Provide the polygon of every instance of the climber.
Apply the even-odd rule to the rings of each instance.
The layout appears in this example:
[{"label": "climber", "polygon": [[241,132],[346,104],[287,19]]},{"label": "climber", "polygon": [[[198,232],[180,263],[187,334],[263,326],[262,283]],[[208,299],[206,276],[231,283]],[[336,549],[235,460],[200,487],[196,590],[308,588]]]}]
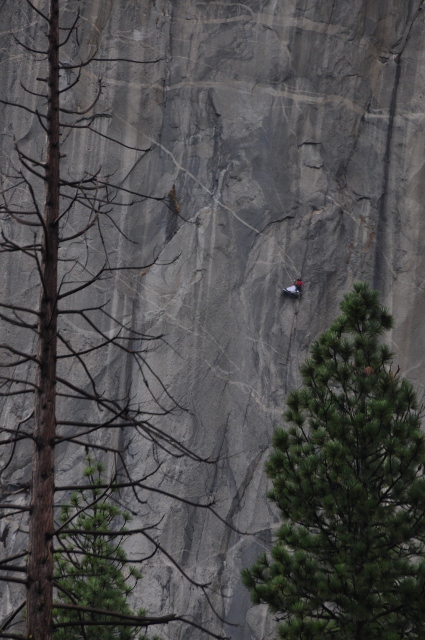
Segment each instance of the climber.
[{"label": "climber", "polygon": [[300,293],[302,293],[302,289],[304,285],[304,284],[301,277],[300,277],[293,281],[296,288],[296,290]]},{"label": "climber", "polygon": [[292,285],[288,287],[283,289],[283,293],[284,293],[290,296],[290,297],[299,298],[302,296],[302,289],[304,285],[303,281],[302,281],[301,277],[299,277],[294,280]]}]

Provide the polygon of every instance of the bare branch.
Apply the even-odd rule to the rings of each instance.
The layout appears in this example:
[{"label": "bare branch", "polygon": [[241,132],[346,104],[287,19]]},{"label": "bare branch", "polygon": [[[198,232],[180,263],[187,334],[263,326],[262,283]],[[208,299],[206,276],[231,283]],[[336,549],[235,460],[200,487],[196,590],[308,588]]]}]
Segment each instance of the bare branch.
[{"label": "bare branch", "polygon": [[27,585],[27,580],[25,580],[9,576],[1,576],[0,574],[0,581],[7,582],[11,582],[19,584]]},{"label": "bare branch", "polygon": [[36,250],[40,249],[40,245],[19,245],[5,235],[4,231],[1,231],[1,235],[4,241],[0,246],[4,247],[4,252],[21,252],[30,257],[37,260],[37,256],[28,249],[34,249],[35,246]]},{"label": "bare branch", "polygon": [[96,213],[96,215],[94,219],[90,222],[81,230],[70,236],[64,238],[60,238],[59,241],[61,243],[67,242],[71,240],[73,240],[85,234],[91,228],[96,224],[98,217],[98,213]]},{"label": "bare branch", "polygon": [[[61,555],[66,551],[70,554],[82,555],[90,557],[94,557],[98,559],[105,559],[115,561],[117,560],[116,556],[110,556],[104,555],[97,553],[92,553],[86,550],[76,549],[74,548],[70,551],[65,548],[61,550],[55,548],[54,553]],[[157,550],[155,550],[148,555],[141,558],[126,558],[126,562],[133,564],[141,564],[152,558],[157,552]]]},{"label": "bare branch", "polygon": [[57,299],[59,300],[74,294],[86,288],[95,282],[99,280],[100,275],[104,272],[106,263],[105,263],[101,269],[99,271],[92,279],[73,289],[62,294],[58,294]]},{"label": "bare branch", "polygon": [[38,121],[40,125],[46,134],[48,133],[48,130],[42,119],[45,116],[38,111],[38,109],[36,109],[36,113]]},{"label": "bare branch", "polygon": [[30,162],[35,166],[46,168],[46,163],[35,159],[27,155],[19,148],[17,144],[15,144],[15,148],[18,154],[20,159],[22,160],[22,158],[29,162]]},{"label": "bare branch", "polygon": [[67,69],[73,69],[77,68],[80,69],[90,64],[94,59],[96,55],[97,49],[96,52],[89,58],[85,61],[74,65],[66,63],[59,63],[60,68]]},{"label": "bare branch", "polygon": [[0,343],[0,349],[3,349],[9,351],[15,355],[19,355],[20,356],[25,357],[26,360],[30,360],[36,362],[34,363],[40,364],[39,361],[36,356],[31,355],[14,348],[7,344]]},{"label": "bare branch", "polygon": [[[90,607],[86,607],[79,605],[74,605],[62,603],[53,603],[53,609],[61,609],[79,611],[93,614],[104,615],[131,623],[129,626],[146,626],[158,624],[165,624],[179,617],[174,614],[170,614],[166,616],[152,617],[144,617],[128,615],[107,610]],[[64,623],[53,626],[56,628],[60,628],[64,626],[79,626],[78,623],[73,622],[71,623]],[[95,624],[100,626],[105,623],[99,621],[91,622],[85,620],[84,625]],[[118,624],[115,622],[111,624]]]},{"label": "bare branch", "polygon": [[[66,438],[65,437],[61,439],[61,443],[65,441],[74,443],[82,446],[86,449],[95,449],[101,451],[112,453],[119,455],[122,453],[122,450],[116,448],[104,446],[98,444],[94,444],[90,442],[80,440],[76,437],[70,436]],[[56,445],[56,440],[55,443]]]},{"label": "bare branch", "polygon": [[1,632],[7,628],[24,607],[26,603],[25,599],[6,619],[2,622],[0,624],[0,630]]},{"label": "bare branch", "polygon": [[[30,511],[30,507],[20,505],[4,503],[0,503],[0,508],[7,509],[17,509],[21,511]],[[1,564],[3,563],[0,563],[0,567],[1,569]]]},{"label": "bare branch", "polygon": [[24,567],[16,565],[0,565],[0,570],[2,571],[6,571],[21,572],[26,573],[27,571],[28,570]]},{"label": "bare branch", "polygon": [[[124,488],[135,487],[151,492],[160,494],[171,498],[190,506],[209,509],[216,502],[212,501],[205,504],[195,502],[152,486],[143,484],[140,480],[133,480],[135,481],[123,482],[115,482],[107,485],[105,484],[97,484],[96,488],[101,489],[105,489],[107,488],[113,491]],[[55,487],[55,491],[72,491],[76,490],[80,491],[89,490],[92,485],[66,485]]]},{"label": "bare branch", "polygon": [[25,220],[20,219],[16,214],[9,212],[8,211],[8,215],[16,222],[24,226],[37,227],[41,227],[41,224],[38,222],[33,222]]},{"label": "bare branch", "polygon": [[19,553],[9,557],[2,560],[0,560],[0,566],[14,560],[24,557],[28,555],[28,552],[26,551]]},{"label": "bare branch", "polygon": [[[9,429],[5,427],[1,427],[0,430],[2,432],[13,434],[16,434],[17,430],[18,429]],[[20,435],[24,438],[28,438],[33,439],[33,435],[31,433],[25,432],[19,432],[19,436]],[[23,423],[18,423],[21,424]]]},{"label": "bare branch", "polygon": [[130,145],[128,145],[103,133],[92,128],[89,129],[92,131],[97,135],[115,143],[124,148],[145,153],[149,151],[157,145],[153,144],[147,148],[146,149],[140,148]]},{"label": "bare branch", "polygon": [[23,166],[32,174],[44,182],[46,181],[46,176],[43,175],[36,171],[33,167],[29,166],[28,162],[20,156],[20,161]]},{"label": "bare branch", "polygon": [[121,186],[115,185],[99,180],[99,184],[106,185],[123,192],[131,194],[146,199],[148,199],[161,202],[164,200],[165,196],[159,197],[152,196],[133,191],[125,188]]},{"label": "bare branch", "polygon": [[71,27],[67,28],[60,28],[60,30],[68,30],[68,33],[66,38],[63,42],[59,44],[59,48],[65,45],[68,41],[73,32],[77,27],[77,24],[80,17],[80,9],[77,10],[77,15]]},{"label": "bare branch", "polygon": [[[72,594],[65,588],[60,584],[55,581],[53,581],[53,585],[60,591],[66,595],[71,601],[74,604],[78,604]],[[84,626],[83,624],[80,625],[82,635],[84,640],[88,640],[87,637]],[[78,617],[81,623],[83,621],[83,617],[81,612],[77,612]]]},{"label": "bare branch", "polygon": [[37,316],[39,316],[39,312],[36,311],[32,309],[15,305],[6,304],[0,302],[0,307],[8,309],[15,311],[19,311]]},{"label": "bare branch", "polygon": [[81,70],[80,68],[76,79],[75,81],[74,81],[69,85],[63,89],[60,90],[59,93],[60,94],[70,90],[78,84],[81,78]]},{"label": "bare branch", "polygon": [[[0,381],[1,379],[4,383],[19,384],[27,385],[32,387],[34,388],[30,391],[33,392],[38,388],[36,384],[28,380],[24,380],[7,376],[0,376]],[[14,393],[10,393],[11,396],[12,395],[17,395]],[[9,394],[0,394],[3,395],[9,395]],[[25,392],[20,392],[23,393]]]},{"label": "bare branch", "polygon": [[[168,558],[168,559],[177,569],[192,585],[201,588],[207,588],[211,583],[200,583],[190,577],[177,562],[170,553],[165,550],[160,543],[155,540],[147,532],[147,527],[141,527],[143,528],[129,529],[123,529],[121,533],[126,536],[135,535],[142,535],[158,550]],[[99,530],[97,529],[92,530],[86,529],[67,529],[61,530],[61,534],[75,535],[77,534],[93,536],[99,536]],[[110,531],[102,531],[100,535],[107,537],[116,537],[118,533]],[[52,535],[57,535],[55,531]]]},{"label": "bare branch", "polygon": [[17,436],[14,438],[12,438],[4,440],[0,440],[0,445],[4,445],[17,443],[27,438],[27,436],[23,435],[19,435],[21,436]]},{"label": "bare branch", "polygon": [[60,184],[63,186],[73,187],[79,189],[81,189],[83,185],[92,184],[96,184],[92,188],[93,192],[98,190],[97,182],[98,183],[97,178],[100,172],[100,167],[97,172],[93,174],[89,174],[85,179],[81,178],[78,180],[71,181],[67,181],[63,179],[60,180]]},{"label": "bare branch", "polygon": [[36,323],[30,324],[25,322],[20,319],[18,320],[15,318],[11,318],[1,313],[0,314],[0,319],[1,319],[10,324],[14,326],[18,326],[22,328],[30,329],[31,330],[35,330],[37,329],[37,325]]},{"label": "bare branch", "polygon": [[125,58],[101,58],[95,57],[91,59],[95,61],[106,62],[128,62],[138,64],[155,64],[157,63],[165,60],[165,58],[160,58],[155,60],[143,61]]},{"label": "bare branch", "polygon": [[30,0],[26,0],[27,4],[38,14],[45,20],[46,20],[49,25],[50,23],[50,19],[37,8]]},{"label": "bare branch", "polygon": [[34,189],[31,183],[21,171],[20,174],[27,187],[29,191],[39,220],[43,228],[45,235],[47,235],[47,230],[44,219],[39,208],[36,196],[35,197]]},{"label": "bare branch", "polygon": [[71,110],[63,108],[59,108],[62,113],[77,115],[83,115],[87,113],[92,110],[98,101],[102,93],[102,89],[103,87],[100,79],[99,78],[98,85],[98,91],[96,96],[94,100],[90,105],[90,106],[85,109],[81,111],[77,110]]},{"label": "bare branch", "polygon": [[9,101],[0,99],[0,103],[5,105],[14,107],[22,109],[32,114],[33,115],[39,115],[42,117],[46,118],[46,116],[38,113],[38,112],[31,109],[23,105],[18,103],[14,103]]},{"label": "bare branch", "polygon": [[89,220],[85,228],[74,234],[70,236],[63,238],[59,238],[59,242],[63,243],[72,240],[81,236],[85,234],[89,229],[95,225],[98,219],[99,213],[99,208],[95,212],[95,205],[97,200],[96,195],[97,197],[97,190],[93,199],[92,208],[90,212],[90,219],[94,212],[95,215],[92,220]]},{"label": "bare branch", "polygon": [[[116,613],[108,610],[99,609],[77,605],[62,604],[58,603],[53,603],[54,609],[62,609],[78,611],[94,614],[108,616],[115,619],[110,621],[90,621],[84,620],[84,626],[109,626],[113,625],[122,626],[138,626],[143,627],[161,624],[167,624],[174,621],[181,621],[197,628],[212,637],[222,640],[227,640],[226,636],[216,634],[196,623],[184,616],[179,616],[175,614],[170,614],[166,616],[152,617],[142,617]],[[76,622],[53,624],[53,628],[60,628],[78,626],[80,624]]]},{"label": "bare branch", "polygon": [[23,48],[28,51],[32,53],[47,56],[47,51],[45,50],[43,51],[37,50],[26,45],[22,42],[13,34],[12,35],[12,36],[16,43]]},{"label": "bare branch", "polygon": [[34,92],[30,90],[26,87],[24,85],[21,80],[20,82],[21,88],[27,93],[34,96],[39,97],[41,97],[47,99],[47,94],[41,94],[37,92]]}]

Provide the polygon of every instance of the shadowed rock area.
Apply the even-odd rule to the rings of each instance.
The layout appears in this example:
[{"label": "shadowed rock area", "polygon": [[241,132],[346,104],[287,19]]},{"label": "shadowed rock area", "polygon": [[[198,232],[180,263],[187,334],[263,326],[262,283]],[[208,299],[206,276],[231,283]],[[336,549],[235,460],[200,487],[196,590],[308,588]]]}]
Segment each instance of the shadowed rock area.
[{"label": "shadowed rock area", "polygon": [[[163,546],[199,581],[212,582],[211,600],[220,616],[237,626],[222,625],[211,611],[202,593],[185,580],[165,557],[156,556],[144,571],[140,603],[153,615],[176,610],[238,640],[260,640],[271,635],[274,623],[263,607],[252,608],[240,581],[240,567],[250,565],[269,543],[277,515],[266,501],[267,482],[263,469],[274,429],[281,424],[286,394],[300,382],[299,367],[307,355],[310,344],[338,313],[338,304],[355,279],[373,283],[396,320],[390,337],[396,364],[415,386],[420,401],[424,394],[425,333],[420,329],[425,311],[424,283],[425,109],[425,4],[423,0],[247,0],[243,2],[203,0],[83,0],[63,3],[63,20],[70,22],[75,8],[81,7],[81,58],[97,48],[97,57],[107,59],[86,68],[81,83],[67,100],[81,106],[100,75],[105,87],[98,111],[100,138],[84,131],[64,139],[64,173],[80,168],[109,170],[116,185],[160,198],[169,194],[169,207],[153,200],[131,203],[120,211],[122,225],[133,244],[107,236],[109,249],[119,264],[147,264],[156,256],[159,261],[147,271],[120,272],[97,293],[100,300],[112,297],[115,307],[141,331],[164,335],[165,341],[149,354],[149,364],[186,411],[169,417],[166,427],[203,455],[219,458],[218,464],[198,467],[180,460],[166,467],[163,489],[177,489],[191,500],[216,495],[218,512],[240,531],[233,531],[213,516],[156,496],[149,506],[149,519],[166,514],[158,526]],[[22,0],[0,3],[2,49],[1,76],[3,95],[16,102],[22,94],[20,80],[32,91],[39,91],[40,62],[31,62],[10,37],[11,32],[24,41],[41,40],[39,21]],[[2,106],[2,169],[6,166],[15,139],[34,156],[42,151],[43,140],[31,115]],[[143,380],[124,360],[94,363],[105,385],[124,389],[128,384],[143,399]],[[36,305],[35,281],[6,268],[1,273],[3,291],[16,301],[33,297]],[[78,480],[84,463],[81,451],[71,445],[56,456],[61,479]],[[142,475],[150,463],[150,451],[136,435],[127,452],[129,462]],[[6,553],[19,546],[19,521],[0,521],[0,549]],[[158,632],[169,639],[192,640],[203,637],[199,630],[175,624]],[[281,298],[281,290],[300,274],[306,284],[302,301]],[[28,451],[21,450],[11,470],[11,479],[28,478]],[[4,591],[4,611],[16,591]],[[72,83],[75,73],[65,70],[62,81]],[[143,64],[112,60],[119,58],[150,62]],[[81,305],[91,300],[89,294],[81,293]]]}]

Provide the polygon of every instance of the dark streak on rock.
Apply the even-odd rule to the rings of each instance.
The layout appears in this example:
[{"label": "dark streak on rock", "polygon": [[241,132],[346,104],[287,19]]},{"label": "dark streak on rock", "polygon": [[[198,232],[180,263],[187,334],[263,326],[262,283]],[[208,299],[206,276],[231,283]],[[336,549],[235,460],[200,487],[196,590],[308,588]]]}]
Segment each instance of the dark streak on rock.
[{"label": "dark streak on rock", "polygon": [[[395,114],[397,105],[397,97],[401,74],[401,65],[403,53],[410,39],[413,27],[423,8],[425,0],[422,0],[415,13],[404,36],[392,47],[392,51],[396,54],[395,58],[396,68],[391,100],[384,161],[383,191],[379,202],[375,249],[373,276],[373,284],[374,288],[383,293],[385,261],[385,256],[387,252],[385,244],[385,237],[387,217],[387,198],[388,194],[391,148]],[[393,50],[400,44],[399,50],[397,53]]]},{"label": "dark streak on rock", "polygon": [[177,233],[178,229],[178,219],[180,211],[180,206],[178,202],[176,194],[175,186],[174,184],[168,194],[169,206],[169,213],[166,227],[165,238],[166,245],[173,237]]},{"label": "dark streak on rock", "polygon": [[397,102],[397,96],[401,73],[401,61],[400,55],[395,58],[396,68],[391,100],[384,158],[384,170],[382,195],[379,201],[375,249],[373,276],[373,284],[374,288],[382,292],[382,283],[384,266],[385,244],[385,230],[387,218],[387,201],[389,177],[391,146],[395,113]]},{"label": "dark streak on rock", "polygon": [[4,547],[6,547],[6,543],[8,534],[10,529],[9,524],[6,524],[6,526],[4,528],[2,535],[0,536],[0,540],[3,544]]}]

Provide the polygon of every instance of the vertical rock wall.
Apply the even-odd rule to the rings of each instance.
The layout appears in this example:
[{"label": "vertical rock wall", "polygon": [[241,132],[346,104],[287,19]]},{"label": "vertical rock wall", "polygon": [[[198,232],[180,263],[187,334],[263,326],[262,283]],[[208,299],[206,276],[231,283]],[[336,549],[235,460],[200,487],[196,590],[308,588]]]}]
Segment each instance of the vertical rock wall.
[{"label": "vertical rock wall", "polygon": [[[262,607],[253,609],[238,577],[241,566],[251,564],[270,539],[270,529],[278,519],[264,498],[267,486],[263,471],[273,430],[280,424],[286,395],[300,381],[299,368],[311,343],[337,313],[339,300],[355,279],[366,279],[379,290],[396,319],[391,337],[396,362],[423,397],[425,344],[421,323],[424,312],[424,184],[425,6],[422,0],[248,0],[244,2],[205,0],[85,0],[65,4],[69,10],[81,6],[83,54],[99,48],[98,57],[153,61],[149,64],[102,62],[84,75],[82,88],[71,97],[80,104],[100,73],[105,85],[102,109],[113,117],[103,118],[98,130],[128,146],[120,148],[108,138],[69,137],[67,144],[67,168],[104,165],[125,188],[160,197],[171,192],[168,208],[153,201],[131,204],[122,211],[122,224],[135,243],[130,250],[123,240],[113,248],[121,264],[160,258],[147,274],[133,273],[126,282],[119,276],[102,295],[113,295],[116,307],[141,330],[164,334],[167,342],[150,354],[150,364],[187,410],[165,425],[201,453],[218,457],[219,463],[195,468],[179,461],[169,467],[164,487],[177,488],[192,499],[215,494],[218,512],[240,531],[232,531],[211,515],[158,499],[151,506],[152,513],[166,513],[159,526],[163,545],[178,558],[189,574],[213,584],[212,600],[221,616],[238,626],[224,626],[234,640],[258,639],[270,634],[271,623]],[[201,593],[179,576],[169,561],[157,557],[145,572],[142,603],[150,612],[181,611],[220,628]],[[31,120],[4,110],[3,148],[7,157],[13,135],[36,152],[41,144]],[[4,43],[10,28],[27,38],[36,28],[21,0],[12,7],[5,1],[0,8]],[[1,74],[10,95],[18,95],[16,47],[4,44]],[[138,372],[128,370],[123,362],[109,362],[102,373],[110,383],[124,375],[143,394]],[[307,287],[301,302],[281,298],[281,288],[301,273]],[[135,469],[143,471],[151,453],[137,439],[128,452]],[[175,626],[164,633],[169,638],[201,638],[200,632]],[[34,70],[20,69],[31,89]],[[64,463],[69,453],[58,456],[69,476],[73,465]]]}]

